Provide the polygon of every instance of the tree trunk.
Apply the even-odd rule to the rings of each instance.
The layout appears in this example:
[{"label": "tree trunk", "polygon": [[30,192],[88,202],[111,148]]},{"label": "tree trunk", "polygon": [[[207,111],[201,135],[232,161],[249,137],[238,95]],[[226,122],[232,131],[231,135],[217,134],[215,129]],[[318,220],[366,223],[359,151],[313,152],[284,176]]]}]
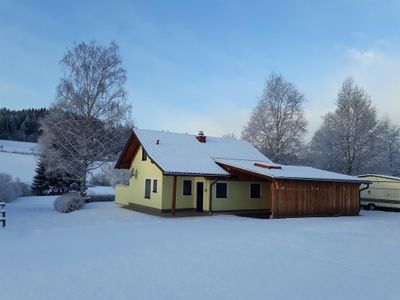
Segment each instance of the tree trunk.
[{"label": "tree trunk", "polygon": [[80,185],[80,194],[82,197],[86,196],[87,184],[87,164],[85,163],[83,172],[82,172],[83,174],[81,178]]}]

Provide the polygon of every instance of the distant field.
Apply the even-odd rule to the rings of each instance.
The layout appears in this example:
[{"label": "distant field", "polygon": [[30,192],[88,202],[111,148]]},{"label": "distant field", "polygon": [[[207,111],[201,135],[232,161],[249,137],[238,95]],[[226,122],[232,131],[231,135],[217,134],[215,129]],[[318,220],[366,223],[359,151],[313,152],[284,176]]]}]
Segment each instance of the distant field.
[{"label": "distant field", "polygon": [[[38,145],[35,143],[22,142],[5,140],[0,140],[0,173],[6,173],[14,177],[18,177],[22,182],[29,184],[32,182],[35,172],[38,156]],[[108,191],[106,187],[102,193],[108,194],[112,194],[113,188],[108,189]],[[96,174],[102,170],[98,169],[91,172],[92,174]]]},{"label": "distant field", "polygon": [[5,140],[0,140],[0,152],[14,152],[28,154],[37,154],[38,152],[38,146],[36,143],[22,142],[13,141]]},{"label": "distant field", "polygon": [[22,181],[29,184],[31,183],[34,176],[35,172],[37,157],[37,144],[33,143],[0,140],[0,173],[5,173],[9,174],[14,177],[18,177]]}]

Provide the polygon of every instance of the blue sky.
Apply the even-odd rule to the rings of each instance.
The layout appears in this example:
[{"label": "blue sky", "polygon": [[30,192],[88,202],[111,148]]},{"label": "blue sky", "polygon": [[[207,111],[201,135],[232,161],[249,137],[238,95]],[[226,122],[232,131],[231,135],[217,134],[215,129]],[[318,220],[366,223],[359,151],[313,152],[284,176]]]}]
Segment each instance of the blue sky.
[{"label": "blue sky", "polygon": [[54,101],[55,89],[61,75],[59,61],[67,48],[75,42],[96,40],[104,44],[114,40],[119,44],[124,65],[128,72],[128,99],[133,108],[132,115],[135,122],[141,128],[162,129],[181,132],[196,132],[203,129],[208,135],[219,135],[232,132],[238,135],[245,124],[262,91],[265,78],[273,71],[280,73],[295,84],[306,96],[305,108],[311,135],[321,121],[321,116],[333,108],[337,92],[346,76],[353,76],[357,83],[366,89],[376,104],[380,115],[386,114],[400,124],[400,1],[168,1],[0,1],[0,105],[13,109],[47,106]]}]

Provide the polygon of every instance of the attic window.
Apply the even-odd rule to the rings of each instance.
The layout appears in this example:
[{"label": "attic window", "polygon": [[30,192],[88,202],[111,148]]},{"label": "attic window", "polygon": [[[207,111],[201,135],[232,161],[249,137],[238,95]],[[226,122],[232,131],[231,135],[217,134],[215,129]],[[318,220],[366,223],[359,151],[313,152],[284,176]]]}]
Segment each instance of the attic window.
[{"label": "attic window", "polygon": [[147,159],[147,153],[142,147],[142,161],[146,161]]},{"label": "attic window", "polygon": [[268,169],[281,169],[281,166],[273,166],[260,163],[256,162],[255,164],[254,162],[254,166],[255,166]]}]

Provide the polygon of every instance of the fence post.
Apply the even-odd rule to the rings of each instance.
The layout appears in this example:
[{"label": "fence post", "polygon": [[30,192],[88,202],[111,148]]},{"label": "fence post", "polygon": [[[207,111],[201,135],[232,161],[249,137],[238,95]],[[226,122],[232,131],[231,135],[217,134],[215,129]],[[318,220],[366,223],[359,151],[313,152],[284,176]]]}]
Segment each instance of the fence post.
[{"label": "fence post", "polygon": [[6,207],[4,202],[0,202],[0,220],[2,223],[2,224],[3,229],[6,225]]}]

